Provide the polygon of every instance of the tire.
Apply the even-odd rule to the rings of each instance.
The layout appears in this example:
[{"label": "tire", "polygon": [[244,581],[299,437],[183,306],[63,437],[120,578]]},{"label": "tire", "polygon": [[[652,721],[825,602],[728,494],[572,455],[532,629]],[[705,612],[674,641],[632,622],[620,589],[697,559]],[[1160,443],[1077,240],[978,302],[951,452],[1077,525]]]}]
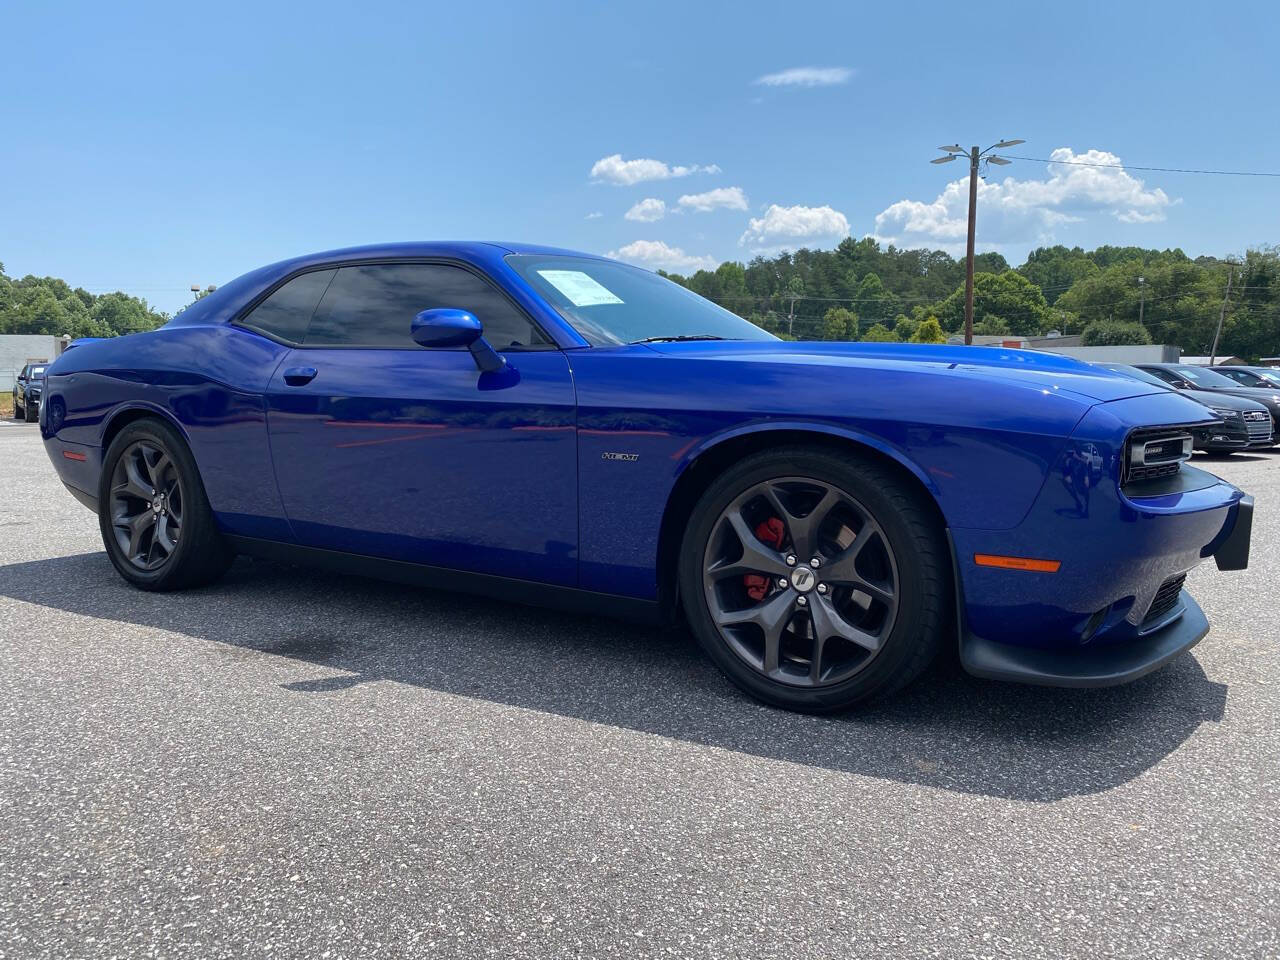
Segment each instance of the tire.
[{"label": "tire", "polygon": [[[111,443],[105,455],[98,493],[100,529],[107,555],[124,580],[146,591],[176,590],[208,584],[218,579],[226,570],[234,556],[219,532],[195,462],[182,436],[165,421],[149,418],[129,423]],[[142,534],[131,540],[129,518],[134,518]],[[134,496],[132,491],[152,497]]]},{"label": "tire", "polygon": [[[949,553],[935,509],[893,470],[869,456],[809,447],[790,447],[753,455],[732,466],[711,484],[693,510],[681,548],[679,571],[680,593],[687,621],[702,647],[737,687],[765,703],[802,712],[835,712],[896,693],[923,673],[936,658],[951,620],[954,601]],[[816,566],[791,552],[809,550],[821,562]],[[749,552],[738,531],[757,538]],[[783,533],[766,518],[770,514],[783,521]],[[818,503],[805,515],[805,502]],[[751,573],[768,567],[768,576]]]},{"label": "tire", "polygon": [[23,405],[23,415],[25,423],[31,423],[38,420],[39,411],[37,407],[34,411],[29,403]]},{"label": "tire", "polygon": [[21,408],[15,396],[13,415],[13,419],[18,420],[25,420],[25,412],[19,413]]}]

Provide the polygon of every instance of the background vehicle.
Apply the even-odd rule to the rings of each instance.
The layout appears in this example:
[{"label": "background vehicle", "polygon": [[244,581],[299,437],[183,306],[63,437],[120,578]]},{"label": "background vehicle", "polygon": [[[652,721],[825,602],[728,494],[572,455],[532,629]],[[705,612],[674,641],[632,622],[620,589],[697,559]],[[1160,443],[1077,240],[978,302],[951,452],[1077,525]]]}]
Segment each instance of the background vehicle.
[{"label": "background vehicle", "polygon": [[1215,366],[1213,370],[1235,381],[1243,386],[1267,389],[1280,389],[1280,369],[1265,367],[1231,366]]},{"label": "background vehicle", "polygon": [[[1242,449],[1272,447],[1276,441],[1270,412],[1264,404],[1225,393],[1182,388],[1183,395],[1207,406],[1220,419],[1219,423],[1193,430],[1194,448],[1214,452],[1229,452]],[[1130,365],[1115,363],[1094,363],[1098,367],[1170,390],[1178,388],[1146,371]]]},{"label": "background vehicle", "polygon": [[1179,390],[1195,390],[1235,396],[1261,403],[1269,410],[1273,422],[1273,432],[1280,432],[1280,387],[1272,388],[1247,387],[1213,369],[1183,364],[1155,364],[1144,363],[1134,365],[1154,375]]},{"label": "background vehicle", "polygon": [[35,422],[38,418],[38,413],[42,394],[44,373],[47,365],[43,363],[25,365],[19,373],[13,389],[14,417],[29,422]]},{"label": "background vehicle", "polygon": [[1226,570],[1246,564],[1253,502],[1239,490],[1188,464],[1192,430],[1216,422],[1210,410],[1173,392],[1046,353],[946,346],[786,342],[655,274],[599,257],[524,245],[411,243],[333,251],[266,266],[218,288],[157,331],[86,344],[62,355],[50,369],[42,423],[47,451],[70,492],[97,511],[107,555],[125,580],[159,591],[212,581],[239,551],[523,601],[572,605],[622,615],[685,619],[708,654],[740,688],[771,704],[822,712],[893,692],[923,671],[943,644],[957,642],[964,667],[983,677],[1072,685],[1119,683],[1152,671],[1201,639],[1209,622],[1182,586],[1188,570],[1210,555]]}]

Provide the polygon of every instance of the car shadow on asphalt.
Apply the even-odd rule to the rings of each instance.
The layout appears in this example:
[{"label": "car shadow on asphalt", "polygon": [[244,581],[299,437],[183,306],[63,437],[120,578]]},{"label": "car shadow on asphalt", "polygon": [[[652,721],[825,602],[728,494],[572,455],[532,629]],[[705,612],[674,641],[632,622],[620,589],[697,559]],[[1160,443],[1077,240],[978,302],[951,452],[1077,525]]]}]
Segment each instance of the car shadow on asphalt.
[{"label": "car shadow on asphalt", "polygon": [[1206,721],[1220,721],[1224,714],[1228,687],[1209,680],[1193,655],[1183,656],[1163,670],[1122,688],[1063,690],[978,681],[952,667],[939,667],[890,701],[834,718],[806,716],[758,705],[735,690],[684,633],[337,575],[242,558],[218,585],[177,595],[143,593],[124,584],[101,552],[0,566],[0,595],[85,616],[136,624],[217,643],[232,657],[256,651],[321,666],[331,673],[283,685],[298,696],[335,697],[356,685],[384,680],[595,722],[787,762],[975,794],[1040,803],[1110,789],[1137,777],[1177,749]]}]

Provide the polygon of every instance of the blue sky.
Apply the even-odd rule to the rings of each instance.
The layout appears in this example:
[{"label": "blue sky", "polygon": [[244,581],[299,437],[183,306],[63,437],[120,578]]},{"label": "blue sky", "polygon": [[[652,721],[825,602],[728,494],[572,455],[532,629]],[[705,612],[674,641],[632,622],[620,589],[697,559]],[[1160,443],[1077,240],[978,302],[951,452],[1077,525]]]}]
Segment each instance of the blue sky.
[{"label": "blue sky", "polygon": [[[190,283],[221,283],[255,266],[301,252],[367,242],[419,238],[506,238],[558,244],[680,270],[798,245],[830,247],[846,232],[961,251],[962,164],[929,165],[937,145],[1025,138],[1022,155],[1107,158],[1137,165],[1280,171],[1280,20],[1272,3],[946,4],[686,3],[672,4],[269,4],[21,4],[4,12],[0,257],[10,275],[51,274],[98,292],[120,287],[170,311],[187,301]],[[999,249],[1015,264],[1037,243],[1139,244],[1221,255],[1280,240],[1280,179],[1194,176],[1020,162],[991,173],[979,209],[979,249]]]}]

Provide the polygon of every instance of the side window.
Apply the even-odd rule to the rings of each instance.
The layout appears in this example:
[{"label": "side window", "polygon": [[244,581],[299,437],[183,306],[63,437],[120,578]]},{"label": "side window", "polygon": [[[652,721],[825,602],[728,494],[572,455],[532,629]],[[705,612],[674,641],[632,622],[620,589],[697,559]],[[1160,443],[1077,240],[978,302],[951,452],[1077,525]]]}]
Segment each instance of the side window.
[{"label": "side window", "polygon": [[304,340],[308,325],[324,293],[337,271],[332,269],[305,273],[291,280],[274,292],[241,321],[242,325],[268,334],[284,341],[301,344]]},{"label": "side window", "polygon": [[483,325],[485,336],[496,349],[550,346],[550,341],[494,286],[464,268],[445,264],[368,264],[340,268],[315,314],[305,340],[306,346],[331,345],[421,349],[410,337],[411,322],[418,312],[433,308],[459,308],[473,313]]},{"label": "side window", "polygon": [[1180,382],[1181,378],[1174,374],[1161,368],[1144,368],[1143,369],[1155,376],[1171,384],[1176,384]]}]

